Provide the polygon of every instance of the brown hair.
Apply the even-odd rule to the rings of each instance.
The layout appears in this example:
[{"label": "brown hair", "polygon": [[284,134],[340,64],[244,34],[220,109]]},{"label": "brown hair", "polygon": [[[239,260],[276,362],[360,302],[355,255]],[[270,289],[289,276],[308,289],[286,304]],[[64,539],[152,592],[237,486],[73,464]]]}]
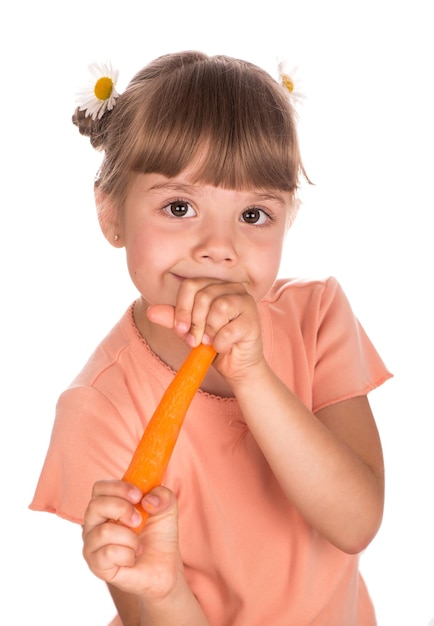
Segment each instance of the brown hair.
[{"label": "brown hair", "polygon": [[101,190],[122,205],[132,173],[159,173],[169,177],[176,176],[193,162],[198,164],[195,174],[195,182],[238,189],[258,188],[273,188],[294,193],[298,187],[300,174],[308,180],[301,160],[296,129],[296,117],[286,90],[262,69],[248,62],[221,55],[210,57],[200,52],[189,51],[160,56],[136,74],[124,92],[118,98],[113,110],[105,113],[101,120],[94,121],[77,110],[72,118],[82,134],[88,135],[94,148],[105,151],[97,182]]}]

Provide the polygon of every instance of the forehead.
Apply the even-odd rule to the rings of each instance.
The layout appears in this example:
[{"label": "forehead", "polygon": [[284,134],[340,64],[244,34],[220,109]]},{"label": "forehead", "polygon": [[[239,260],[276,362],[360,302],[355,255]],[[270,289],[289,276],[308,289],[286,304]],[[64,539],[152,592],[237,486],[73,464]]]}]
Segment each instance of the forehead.
[{"label": "forehead", "polygon": [[178,195],[199,198],[212,195],[217,196],[224,201],[247,204],[254,203],[272,203],[283,209],[292,203],[292,194],[278,189],[271,189],[258,188],[234,189],[223,186],[218,186],[197,181],[194,170],[188,169],[171,178],[159,173],[143,174],[135,174],[133,185],[137,191],[153,195]]}]

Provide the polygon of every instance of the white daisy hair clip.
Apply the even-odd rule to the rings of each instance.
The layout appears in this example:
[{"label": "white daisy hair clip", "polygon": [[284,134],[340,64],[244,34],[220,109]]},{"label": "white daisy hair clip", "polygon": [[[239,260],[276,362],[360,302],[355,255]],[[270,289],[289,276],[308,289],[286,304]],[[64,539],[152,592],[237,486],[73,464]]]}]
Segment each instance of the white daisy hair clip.
[{"label": "white daisy hair clip", "polygon": [[85,111],[85,117],[90,117],[94,120],[99,119],[108,111],[111,111],[115,105],[119,94],[116,90],[116,86],[119,72],[112,69],[111,63],[93,63],[88,66],[90,74],[88,85],[82,88],[77,95],[77,105],[80,111]]},{"label": "white daisy hair clip", "polygon": [[298,68],[294,67],[288,70],[287,61],[281,58],[278,62],[278,72],[280,84],[286,89],[293,104],[296,105],[302,102],[306,97],[301,88],[300,80],[296,78]]}]

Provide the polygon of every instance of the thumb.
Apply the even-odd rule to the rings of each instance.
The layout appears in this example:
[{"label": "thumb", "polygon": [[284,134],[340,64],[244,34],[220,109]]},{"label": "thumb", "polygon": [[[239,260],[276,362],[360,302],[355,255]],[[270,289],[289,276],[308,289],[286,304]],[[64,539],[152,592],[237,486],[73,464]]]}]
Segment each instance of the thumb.
[{"label": "thumb", "polygon": [[177,501],[173,492],[166,487],[161,486],[157,486],[147,493],[142,499],[141,504],[146,511],[152,516],[166,514],[171,514],[177,517]]},{"label": "thumb", "polygon": [[167,328],[173,328],[174,322],[175,309],[172,305],[160,304],[150,305],[147,310],[147,315],[148,319],[152,322],[160,325]]},{"label": "thumb", "polygon": [[159,538],[159,541],[164,540],[164,542],[177,544],[178,538],[178,508],[176,496],[170,489],[162,486],[157,486],[142,498],[141,505],[149,515],[144,529],[147,533]]}]

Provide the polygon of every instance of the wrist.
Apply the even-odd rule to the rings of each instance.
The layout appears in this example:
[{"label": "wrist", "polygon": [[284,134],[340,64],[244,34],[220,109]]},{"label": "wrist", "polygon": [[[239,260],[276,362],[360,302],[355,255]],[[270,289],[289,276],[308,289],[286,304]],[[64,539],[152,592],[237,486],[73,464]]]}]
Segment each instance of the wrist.
[{"label": "wrist", "polygon": [[264,357],[261,358],[247,368],[243,369],[241,373],[231,379],[230,383],[235,396],[238,397],[244,393],[253,394],[269,381],[270,377],[274,375]]},{"label": "wrist", "polygon": [[172,587],[167,589],[166,593],[150,598],[146,595],[141,597],[141,620],[140,624],[143,626],[162,626],[176,624],[179,626],[209,626],[209,623],[204,614],[195,596],[189,586],[184,574],[183,567],[181,567],[174,578]]}]

